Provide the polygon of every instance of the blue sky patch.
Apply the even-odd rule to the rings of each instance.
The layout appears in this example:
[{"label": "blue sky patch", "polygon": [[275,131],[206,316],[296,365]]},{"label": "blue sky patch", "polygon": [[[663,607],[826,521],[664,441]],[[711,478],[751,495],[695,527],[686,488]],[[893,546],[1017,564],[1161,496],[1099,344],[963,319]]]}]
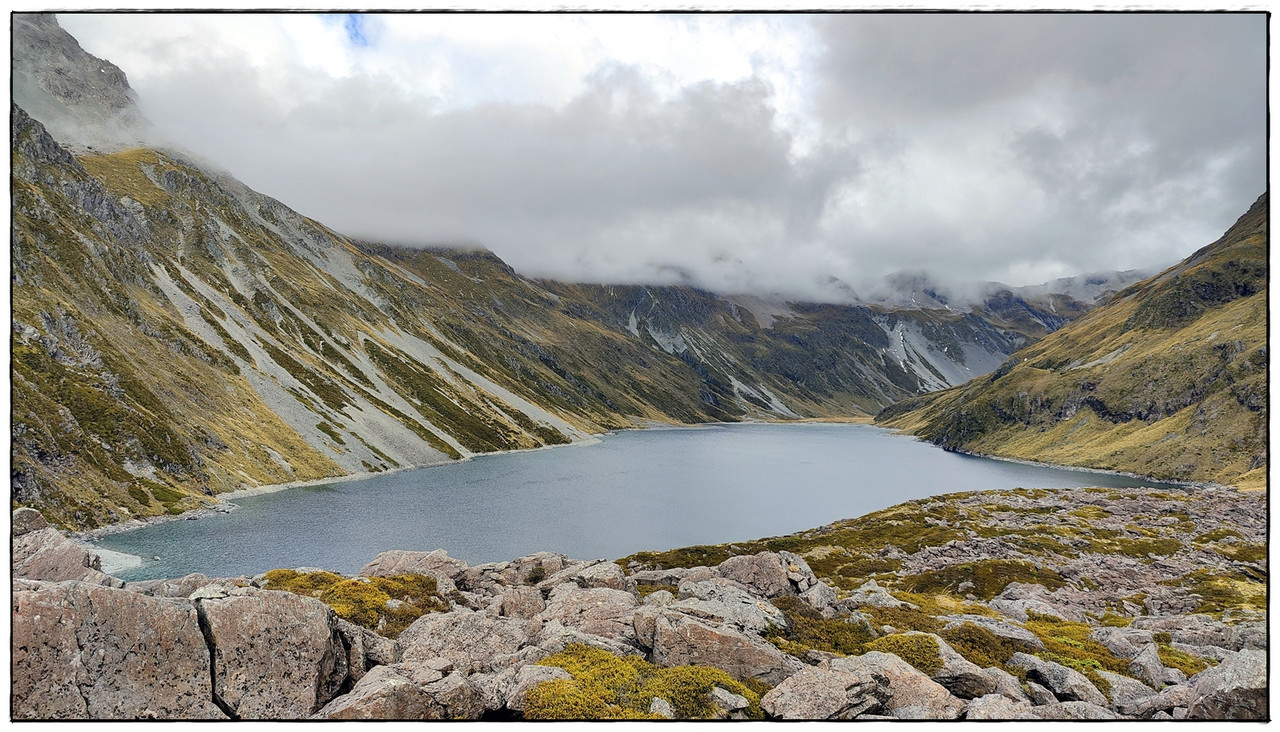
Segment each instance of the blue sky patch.
[{"label": "blue sky patch", "polygon": [[371,38],[372,22],[368,16],[361,14],[344,14],[340,15],[323,15],[325,22],[333,24],[341,24],[351,45],[359,47],[369,47],[372,42]]}]

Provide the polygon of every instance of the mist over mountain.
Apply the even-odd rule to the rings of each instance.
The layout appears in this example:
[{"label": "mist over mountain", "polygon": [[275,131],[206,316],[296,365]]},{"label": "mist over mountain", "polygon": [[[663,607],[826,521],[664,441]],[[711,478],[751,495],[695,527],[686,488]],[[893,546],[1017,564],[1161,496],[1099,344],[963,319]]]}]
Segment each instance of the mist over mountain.
[{"label": "mist over mountain", "polygon": [[1265,186],[1266,18],[1261,14],[974,14],[917,15],[731,15],[577,16],[359,15],[347,20],[309,15],[66,15],[64,22],[90,51],[119,63],[140,93],[141,110],[175,142],[220,162],[240,180],[346,235],[413,246],[479,242],[528,277],[615,284],[690,285],[717,292],[839,303],[875,290],[891,273],[925,268],[932,279],[954,290],[979,281],[1025,286],[1099,270],[1157,270],[1171,265],[1226,228]]}]

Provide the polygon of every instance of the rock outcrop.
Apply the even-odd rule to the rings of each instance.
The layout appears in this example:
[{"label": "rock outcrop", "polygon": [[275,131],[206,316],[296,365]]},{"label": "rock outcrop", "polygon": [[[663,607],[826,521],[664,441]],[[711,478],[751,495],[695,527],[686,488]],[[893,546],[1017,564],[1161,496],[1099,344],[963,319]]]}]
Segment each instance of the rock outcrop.
[{"label": "rock outcrop", "polygon": [[[96,570],[92,553],[62,536],[31,511],[14,514],[13,713],[14,719],[506,719],[546,709],[548,689],[582,702],[582,667],[548,658],[633,657],[649,668],[714,668],[746,686],[709,685],[697,706],[670,694],[630,701],[632,712],[679,719],[695,707],[700,718],[831,720],[919,719],[948,720],[1263,719],[1267,717],[1266,630],[1259,615],[1139,614],[1130,621],[1101,623],[1077,612],[1087,604],[1062,587],[1010,582],[984,605],[918,593],[902,599],[892,585],[860,580],[841,593],[821,579],[798,553],[761,551],[734,556],[715,566],[643,569],[544,553],[472,567],[441,552],[384,552],[360,571],[366,577],[431,576],[447,598],[390,638],[337,616],[335,610],[313,597],[264,588],[265,577],[215,578],[198,575],[125,584]],[[1108,665],[1067,667],[1071,649],[1087,647]],[[885,551],[913,572],[930,571],[918,553]],[[604,708],[566,705],[557,715],[602,714]],[[766,690],[757,702],[744,696],[760,685]],[[1145,582],[1150,575],[1135,569],[1128,581]],[[1153,605],[1115,604],[1140,613]],[[846,645],[821,646],[824,636]],[[934,632],[910,630],[922,622]]]}]

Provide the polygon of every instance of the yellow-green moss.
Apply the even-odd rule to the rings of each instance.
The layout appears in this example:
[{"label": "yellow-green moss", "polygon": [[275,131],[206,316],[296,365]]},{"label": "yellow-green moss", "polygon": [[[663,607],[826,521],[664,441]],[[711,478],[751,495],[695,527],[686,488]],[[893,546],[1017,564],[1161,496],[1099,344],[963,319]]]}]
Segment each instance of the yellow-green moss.
[{"label": "yellow-green moss", "polygon": [[1189,677],[1206,669],[1211,665],[1209,661],[1178,650],[1165,643],[1159,643],[1158,648],[1158,655],[1162,665],[1179,670]]},{"label": "yellow-green moss", "polygon": [[972,588],[964,591],[988,601],[1001,593],[1008,584],[1017,582],[1042,585],[1052,590],[1065,586],[1066,582],[1058,573],[1027,561],[991,559],[948,567],[902,578],[901,586],[912,592],[931,594],[941,592],[961,594],[960,586],[967,583],[972,584]]},{"label": "yellow-green moss", "polygon": [[941,637],[962,656],[982,668],[994,667],[1005,668],[1007,662],[1015,653],[1022,652],[1027,653],[1034,652],[1034,647],[1009,638],[998,636],[989,629],[970,623],[963,623],[952,628],[940,631]]},{"label": "yellow-green moss", "polygon": [[874,639],[874,635],[867,626],[848,622],[841,618],[827,619],[798,597],[784,595],[771,601],[787,618],[789,627],[785,629],[777,628],[771,630],[765,637],[785,652],[797,656],[802,656],[810,649],[845,655],[857,655],[864,651],[865,644]]},{"label": "yellow-green moss", "polygon": [[299,573],[293,570],[272,570],[266,574],[265,589],[282,590],[317,598],[332,608],[339,617],[388,637],[396,637],[416,619],[429,612],[442,612],[449,610],[449,604],[438,592],[436,580],[429,576],[414,574],[350,579],[328,572]]},{"label": "yellow-green moss", "polygon": [[686,666],[659,668],[637,657],[617,657],[603,650],[573,643],[560,653],[541,660],[538,665],[558,667],[570,673],[573,678],[542,683],[530,690],[525,702],[525,719],[536,720],[654,719],[648,710],[653,698],[660,697],[669,702],[677,717],[685,719],[704,719],[712,717],[716,709],[709,695],[715,686],[748,699],[747,717],[754,719],[764,718],[759,703],[762,690],[737,681],[721,670],[708,667]]},{"label": "yellow-green moss", "polygon": [[928,675],[932,675],[942,667],[940,647],[936,639],[929,635],[916,633],[917,634],[895,634],[881,637],[866,645],[866,650],[890,653],[897,656],[919,670]]}]

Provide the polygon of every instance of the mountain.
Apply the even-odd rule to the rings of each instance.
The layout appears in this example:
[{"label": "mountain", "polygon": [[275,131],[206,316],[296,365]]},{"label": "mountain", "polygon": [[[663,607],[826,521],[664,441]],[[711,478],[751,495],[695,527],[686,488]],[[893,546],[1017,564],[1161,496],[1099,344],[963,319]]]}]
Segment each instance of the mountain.
[{"label": "mountain", "polygon": [[1267,456],[1267,282],[1268,196],[1264,194],[1221,238],[1160,275],[1121,290],[1104,305],[1019,352],[989,376],[955,388],[904,401],[880,412],[877,422],[907,430],[946,448],[1014,458],[1127,471],[1173,480],[1222,482],[1245,487],[1265,487]]},{"label": "mountain", "polygon": [[[988,373],[1038,335],[1016,319],[940,309],[798,303],[719,295],[686,287],[603,286],[529,280],[485,250],[406,248],[350,239],[253,190],[192,155],[163,145],[137,110],[124,72],[88,54],[48,16],[17,15],[14,24],[14,106],[12,112],[12,493],[15,504],[36,507],[58,525],[80,528],[197,507],[207,496],[244,488],[441,463],[475,454],[569,443],[609,430],[646,424],[869,415],[896,401]],[[1014,309],[1048,323],[1053,314],[1028,304]]]}]

